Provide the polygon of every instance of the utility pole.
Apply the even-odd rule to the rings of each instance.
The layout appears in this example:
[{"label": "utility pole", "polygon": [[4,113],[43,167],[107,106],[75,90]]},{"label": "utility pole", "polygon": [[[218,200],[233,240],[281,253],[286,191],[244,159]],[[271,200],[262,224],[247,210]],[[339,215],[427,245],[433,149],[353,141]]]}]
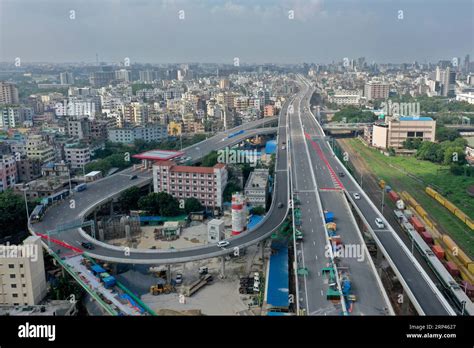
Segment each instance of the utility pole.
[{"label": "utility pole", "polygon": [[27,219],[29,222],[29,215],[28,204],[26,195],[27,187],[22,190],[24,194],[25,205],[26,211]]},{"label": "utility pole", "polygon": [[384,197],[385,189],[382,189],[382,196],[381,211],[381,212],[383,216],[384,202]]}]

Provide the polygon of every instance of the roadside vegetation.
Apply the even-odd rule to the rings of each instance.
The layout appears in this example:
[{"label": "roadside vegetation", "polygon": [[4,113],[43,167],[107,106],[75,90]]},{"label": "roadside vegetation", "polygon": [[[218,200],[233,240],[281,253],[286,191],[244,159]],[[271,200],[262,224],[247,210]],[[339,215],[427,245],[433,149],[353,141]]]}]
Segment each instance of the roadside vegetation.
[{"label": "roadside vegetation", "polygon": [[474,239],[467,226],[436,201],[427,195],[424,190],[426,186],[431,185],[438,191],[472,218],[474,218],[474,199],[467,194],[467,190],[473,183],[473,177],[465,175],[454,175],[450,170],[450,166],[410,157],[394,156],[386,156],[374,149],[366,147],[359,139],[347,139],[348,144],[373,173],[377,177],[384,180],[397,191],[408,191],[427,211],[430,216],[442,229],[450,234],[469,255],[474,255]]}]

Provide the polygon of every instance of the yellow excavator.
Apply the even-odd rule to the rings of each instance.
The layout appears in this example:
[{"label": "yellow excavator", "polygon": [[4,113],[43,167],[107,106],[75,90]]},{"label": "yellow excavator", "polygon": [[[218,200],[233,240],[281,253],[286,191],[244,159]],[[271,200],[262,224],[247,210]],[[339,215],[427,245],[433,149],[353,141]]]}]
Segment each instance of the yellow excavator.
[{"label": "yellow excavator", "polygon": [[150,288],[150,293],[153,295],[158,295],[163,293],[168,294],[171,292],[173,292],[175,290],[173,286],[169,284],[155,284],[157,285],[152,285]]}]

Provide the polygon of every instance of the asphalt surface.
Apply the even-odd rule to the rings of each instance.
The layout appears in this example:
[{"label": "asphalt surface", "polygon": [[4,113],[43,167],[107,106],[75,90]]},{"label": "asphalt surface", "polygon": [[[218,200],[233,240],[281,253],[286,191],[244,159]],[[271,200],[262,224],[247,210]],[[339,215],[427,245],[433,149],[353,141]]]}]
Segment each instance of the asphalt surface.
[{"label": "asphalt surface", "polygon": [[[327,277],[321,274],[321,269],[327,266],[329,258],[325,256],[326,252],[326,239],[323,218],[320,211],[327,210],[334,212],[337,225],[337,232],[341,237],[344,245],[357,247],[357,253],[350,257],[341,257],[340,266],[349,272],[353,293],[358,297],[351,314],[356,315],[384,315],[387,305],[373,269],[370,264],[360,236],[354,223],[350,216],[350,211],[343,192],[338,187],[338,183],[332,176],[326,164],[318,154],[311,142],[307,137],[308,132],[311,137],[317,136],[312,129],[310,123],[312,118],[307,111],[308,99],[312,96],[308,89],[304,88],[295,103],[295,113],[290,119],[293,188],[300,201],[301,218],[302,224],[301,229],[304,235],[304,241],[300,243],[297,254],[300,262],[309,270],[309,275],[304,277],[302,286],[300,285],[301,306],[306,309],[307,315],[339,315],[341,311],[341,305],[335,305],[326,299],[326,292],[328,288]],[[318,189],[322,208],[317,198]]]},{"label": "asphalt surface", "polygon": [[[332,167],[336,174],[342,170],[347,174],[343,177],[336,176],[344,188],[351,196],[355,193],[360,193],[361,199],[353,201],[357,207],[362,213],[365,219],[370,226],[390,257],[396,268],[401,274],[423,311],[427,315],[451,315],[454,313],[445,309],[446,301],[436,287],[432,284],[433,288],[429,284],[430,280],[426,274],[423,276],[421,272],[422,268],[416,260],[405,253],[396,237],[396,233],[386,225],[384,228],[379,228],[375,223],[375,219],[381,216],[380,212],[369,203],[370,199],[360,189],[360,188],[340,164],[334,156],[333,153],[324,138],[324,134],[313,117],[308,117],[305,122],[305,132],[309,133],[312,139],[321,150],[329,165]],[[326,179],[325,184],[329,184],[329,180],[333,181],[331,176],[331,179]]]},{"label": "asphalt surface", "polygon": [[[229,239],[230,244],[223,249],[214,244],[184,249],[176,249],[164,251],[156,250],[144,250],[116,247],[96,240],[89,236],[85,236],[77,227],[51,236],[74,247],[82,249],[81,242],[90,241],[94,244],[94,250],[84,250],[89,255],[95,258],[113,262],[126,263],[159,264],[167,264],[184,262],[223,255],[234,252],[236,248],[243,248],[256,243],[268,237],[283,221],[287,215],[288,189],[288,164],[287,151],[278,146],[277,156],[276,175],[273,205],[262,222],[254,230]],[[48,209],[42,221],[30,226],[31,230],[36,233],[45,233],[53,230],[64,224],[73,224],[82,220],[98,203],[119,195],[124,190],[133,186],[140,186],[149,184],[152,179],[152,173],[148,171],[142,171],[129,168],[119,173],[89,184],[87,190],[80,192],[56,205]],[[194,161],[213,150],[237,143],[250,136],[254,136],[258,134],[274,133],[275,129],[266,128],[252,129],[275,121],[274,117],[252,122],[226,132],[222,132],[217,135],[183,150]],[[56,251],[60,250],[61,255],[72,253],[68,249],[52,243],[51,247]],[[286,141],[286,131],[285,127],[280,127],[278,139],[280,144]],[[280,124],[286,124],[286,104],[280,115]],[[228,139],[228,135],[244,128],[246,133]],[[278,208],[278,202],[284,203],[284,207]],[[137,175],[137,179],[131,180],[131,175]],[[71,199],[75,201],[71,206]]]}]

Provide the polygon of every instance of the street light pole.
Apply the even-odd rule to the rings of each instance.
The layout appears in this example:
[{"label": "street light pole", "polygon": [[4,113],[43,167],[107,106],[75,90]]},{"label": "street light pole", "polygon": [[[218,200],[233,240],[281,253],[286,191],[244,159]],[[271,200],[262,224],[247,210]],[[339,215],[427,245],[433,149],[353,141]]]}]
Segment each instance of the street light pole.
[{"label": "street light pole", "polygon": [[25,204],[27,219],[29,222],[29,213],[27,200],[26,193],[27,188],[25,188],[23,189]]},{"label": "street light pole", "polygon": [[70,167],[68,170],[68,178],[69,184],[70,194],[72,194],[72,189],[71,178]]},{"label": "street light pole", "polygon": [[382,189],[382,199],[381,212],[383,216],[384,201],[384,197],[385,189]]}]

